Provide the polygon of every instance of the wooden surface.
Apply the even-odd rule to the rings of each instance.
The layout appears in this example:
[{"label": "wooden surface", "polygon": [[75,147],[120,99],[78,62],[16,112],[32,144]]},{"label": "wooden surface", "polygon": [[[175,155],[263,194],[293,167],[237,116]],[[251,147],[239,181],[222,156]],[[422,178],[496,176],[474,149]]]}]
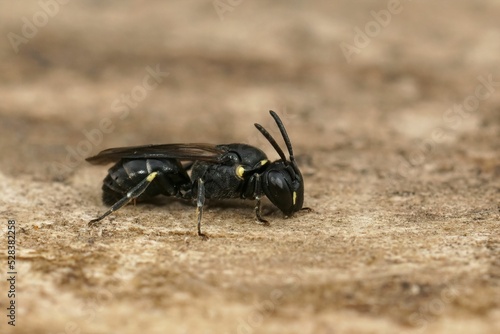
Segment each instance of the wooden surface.
[{"label": "wooden surface", "polygon": [[[493,333],[500,329],[500,201],[500,75],[498,61],[500,52],[499,5],[497,1],[406,1],[395,7],[384,1],[341,1],[302,2],[221,1],[216,8],[211,1],[150,1],[72,2],[50,7],[46,25],[40,4],[0,3],[0,102],[0,166],[2,234],[0,240],[2,278],[6,275],[7,219],[16,219],[17,243],[16,328],[6,325],[7,281],[0,279],[0,333]],[[97,228],[89,229],[85,223],[103,211],[100,186],[108,168],[88,165],[82,159],[108,147],[173,142],[248,143],[264,149],[272,160],[278,157],[252,124],[258,122],[278,135],[267,110],[278,111],[286,125],[305,178],[305,205],[314,210],[286,219],[266,201],[263,212],[272,224],[266,228],[255,223],[252,201],[209,203],[202,225],[210,240],[202,241],[196,235],[195,208],[190,204],[161,198],[153,203],[125,207]],[[26,27],[34,18],[39,21],[35,32]]]}]

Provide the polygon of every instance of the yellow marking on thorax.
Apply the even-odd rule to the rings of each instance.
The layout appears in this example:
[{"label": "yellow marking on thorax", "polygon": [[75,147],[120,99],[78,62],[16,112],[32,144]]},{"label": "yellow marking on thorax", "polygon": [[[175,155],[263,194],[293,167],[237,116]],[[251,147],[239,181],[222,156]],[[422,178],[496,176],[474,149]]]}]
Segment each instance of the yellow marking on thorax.
[{"label": "yellow marking on thorax", "polygon": [[157,176],[157,172],[155,172],[151,173],[149,176],[148,174],[147,181],[149,182],[153,181],[153,179]]},{"label": "yellow marking on thorax", "polygon": [[243,179],[243,177],[245,170],[243,166],[239,165],[236,168],[236,174],[238,178]]},{"label": "yellow marking on thorax", "polygon": [[265,159],[260,161],[261,166],[262,166],[268,163],[269,160]]},{"label": "yellow marking on thorax", "polygon": [[293,192],[293,205],[297,204],[296,203],[297,193],[295,192]]}]

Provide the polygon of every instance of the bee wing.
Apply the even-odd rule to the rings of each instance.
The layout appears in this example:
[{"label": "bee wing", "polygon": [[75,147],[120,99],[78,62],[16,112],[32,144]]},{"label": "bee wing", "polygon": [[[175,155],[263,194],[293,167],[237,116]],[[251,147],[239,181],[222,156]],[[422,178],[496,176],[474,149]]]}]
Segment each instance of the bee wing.
[{"label": "bee wing", "polygon": [[90,163],[96,165],[105,164],[117,161],[121,159],[146,159],[155,158],[160,159],[171,158],[180,160],[195,161],[197,160],[213,162],[219,162],[222,155],[227,152],[220,146],[209,144],[200,143],[188,144],[178,144],[169,144],[149,145],[126,147],[111,148],[102,151],[96,155],[85,159]]}]

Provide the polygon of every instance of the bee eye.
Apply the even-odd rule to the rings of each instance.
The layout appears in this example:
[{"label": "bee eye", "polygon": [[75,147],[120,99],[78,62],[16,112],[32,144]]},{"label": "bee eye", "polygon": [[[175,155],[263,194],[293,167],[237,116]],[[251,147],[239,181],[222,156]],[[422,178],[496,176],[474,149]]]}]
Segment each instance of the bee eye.
[{"label": "bee eye", "polygon": [[292,181],[289,174],[285,171],[281,170],[271,170],[264,174],[264,180],[263,190],[266,195],[273,204],[277,207],[284,213],[288,215],[293,213],[294,202],[293,198]]},{"label": "bee eye", "polygon": [[283,176],[281,173],[277,172],[272,172],[274,173],[270,173],[270,175],[269,182],[271,186],[276,187],[280,189],[284,189],[285,187],[284,181],[283,180]]}]

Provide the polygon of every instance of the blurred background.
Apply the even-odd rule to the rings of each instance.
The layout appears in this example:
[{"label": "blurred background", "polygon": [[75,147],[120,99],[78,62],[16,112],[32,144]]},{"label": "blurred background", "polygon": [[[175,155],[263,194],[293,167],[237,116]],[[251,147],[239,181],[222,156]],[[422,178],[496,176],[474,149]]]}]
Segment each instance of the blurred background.
[{"label": "blurred background", "polygon": [[[20,245],[30,251],[24,261],[38,277],[24,282],[25,299],[35,296],[20,311],[52,331],[77,319],[83,331],[105,333],[115,327],[133,333],[160,323],[174,332],[201,332],[205,323],[216,324],[221,332],[238,332],[238,319],[248,319],[254,301],[267,301],[273,288],[288,292],[275,313],[266,313],[264,325],[251,330],[280,333],[291,320],[302,333],[367,332],[374,326],[387,333],[433,325],[436,332],[490,330],[498,323],[498,219],[500,164],[500,2],[496,0],[332,1],[158,0],[84,1],[0,1],[0,180],[5,190],[0,202],[4,215],[17,217],[26,231]],[[271,231],[252,224],[252,205],[208,211],[209,235],[216,236],[207,244],[193,239],[192,208],[178,205],[147,207],[143,211],[125,208],[116,225],[110,223],[98,237],[85,229],[86,221],[104,209],[100,202],[100,185],[106,169],[89,166],[83,159],[109,147],[174,142],[247,143],[260,147],[274,160],[278,156],[252,125],[260,122],[279,138],[268,109],[279,113],[290,136],[307,184],[305,203],[316,211],[289,222],[274,211]],[[107,287],[112,295],[93,322],[83,322],[78,309],[66,307],[93,299],[97,287]],[[291,267],[304,269],[299,284],[286,285],[281,278],[291,276]],[[438,314],[429,307],[435,299],[445,305]],[[132,317],[140,307],[145,309],[143,324]],[[458,284],[460,293],[443,300],[443,295]],[[143,279],[143,270],[151,270],[158,283]],[[142,268],[137,257],[147,253],[147,261],[155,261]],[[57,322],[46,312],[58,306]]]},{"label": "blurred background", "polygon": [[[87,1],[71,2],[46,0],[41,2],[1,3],[0,83],[2,151],[10,159],[2,159],[0,166],[4,173],[25,172],[41,178],[65,177],[49,166],[62,161],[86,137],[84,132],[99,129],[101,120],[108,119],[111,123],[100,141],[97,133],[91,148],[93,153],[110,146],[176,142],[245,142],[261,144],[252,123],[257,122],[269,125],[268,109],[274,109],[283,116],[299,153],[311,148],[329,150],[347,145],[399,145],[407,139],[411,146],[429,138],[435,128],[442,128],[450,141],[462,136],[477,136],[498,131],[498,94],[493,94],[465,117],[445,114],[447,110],[473,93],[479,83],[476,77],[492,75],[498,83],[498,56],[500,52],[500,32],[497,22],[500,5],[495,1],[402,1],[393,6],[388,1],[278,1],[271,4],[259,1],[176,1],[165,4],[160,1]],[[150,90],[141,86],[149,69],[159,69],[162,76]],[[82,143],[82,153],[91,150]]]}]

